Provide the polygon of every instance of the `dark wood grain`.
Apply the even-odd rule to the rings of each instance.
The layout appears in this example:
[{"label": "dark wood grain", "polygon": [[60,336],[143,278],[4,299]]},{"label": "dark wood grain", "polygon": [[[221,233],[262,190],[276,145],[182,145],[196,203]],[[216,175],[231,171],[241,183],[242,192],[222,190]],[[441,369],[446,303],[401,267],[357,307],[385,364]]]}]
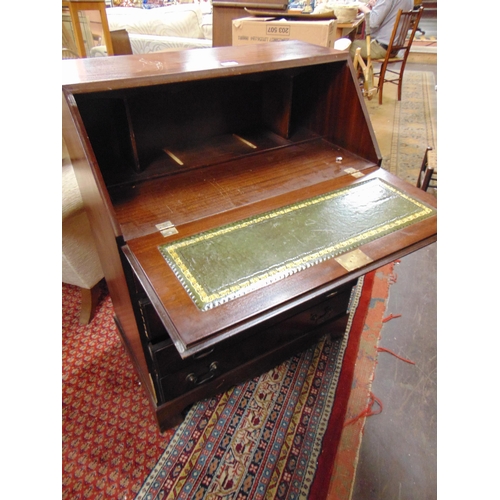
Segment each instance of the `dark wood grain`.
[{"label": "dark wood grain", "polygon": [[242,47],[219,47],[168,52],[163,52],[108,58],[94,58],[62,60],[62,82],[64,92],[73,94],[124,89],[139,88],[167,83],[191,81],[252,73],[289,68],[296,68],[319,64],[322,62],[347,61],[349,53],[297,41],[283,41],[252,45]]}]

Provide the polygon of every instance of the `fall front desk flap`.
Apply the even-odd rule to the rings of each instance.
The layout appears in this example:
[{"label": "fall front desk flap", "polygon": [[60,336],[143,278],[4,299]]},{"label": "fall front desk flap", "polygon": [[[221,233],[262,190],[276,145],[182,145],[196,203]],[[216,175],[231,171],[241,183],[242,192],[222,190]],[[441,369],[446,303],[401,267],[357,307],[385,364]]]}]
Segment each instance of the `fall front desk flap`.
[{"label": "fall front desk flap", "polygon": [[312,198],[170,243],[159,246],[161,253],[189,295],[201,311],[207,310],[310,267],[324,260],[336,257],[371,241],[436,214],[435,209],[415,199],[386,182],[376,178]]}]

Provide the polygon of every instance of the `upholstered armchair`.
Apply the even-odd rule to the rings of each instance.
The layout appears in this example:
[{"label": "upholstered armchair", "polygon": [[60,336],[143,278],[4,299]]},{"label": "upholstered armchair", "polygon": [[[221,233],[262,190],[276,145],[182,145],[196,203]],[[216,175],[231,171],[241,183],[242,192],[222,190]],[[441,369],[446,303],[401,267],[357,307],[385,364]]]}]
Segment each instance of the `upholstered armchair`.
[{"label": "upholstered armchair", "polygon": [[80,316],[80,324],[86,324],[90,322],[94,314],[100,291],[99,283],[103,278],[104,274],[100,263],[87,215],[84,209],[83,203],[72,165],[63,140],[62,168],[62,282],[80,287],[82,300]]}]

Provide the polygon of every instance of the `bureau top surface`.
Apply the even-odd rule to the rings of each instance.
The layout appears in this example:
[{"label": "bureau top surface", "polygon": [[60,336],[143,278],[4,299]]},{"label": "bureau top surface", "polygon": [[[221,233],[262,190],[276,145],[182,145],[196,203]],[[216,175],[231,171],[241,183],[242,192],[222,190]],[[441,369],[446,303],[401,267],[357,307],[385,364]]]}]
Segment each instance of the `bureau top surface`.
[{"label": "bureau top surface", "polygon": [[200,79],[208,77],[237,75],[247,73],[318,64],[329,62],[347,60],[347,53],[298,41],[282,41],[239,47],[228,47],[206,48],[114,57],[62,60],[62,85],[66,92],[77,93],[154,85],[196,78]]}]

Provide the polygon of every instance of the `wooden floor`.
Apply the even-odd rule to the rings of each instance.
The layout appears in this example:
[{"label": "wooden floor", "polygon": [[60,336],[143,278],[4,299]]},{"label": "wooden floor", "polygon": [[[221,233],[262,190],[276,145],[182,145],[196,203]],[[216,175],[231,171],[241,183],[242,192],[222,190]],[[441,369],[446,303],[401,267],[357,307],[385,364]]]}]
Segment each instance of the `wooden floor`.
[{"label": "wooden floor", "polygon": [[[397,282],[391,286],[386,315],[402,315],[384,324],[381,334],[380,345],[415,363],[415,365],[408,364],[387,353],[379,353],[372,392],[383,404],[383,412],[367,419],[360,452],[352,500],[414,500],[431,500],[437,498],[437,302],[436,294],[437,281],[437,242],[404,258],[395,268]],[[436,64],[409,64],[406,69],[436,72]],[[426,33],[436,36],[435,20],[423,20]]]}]

